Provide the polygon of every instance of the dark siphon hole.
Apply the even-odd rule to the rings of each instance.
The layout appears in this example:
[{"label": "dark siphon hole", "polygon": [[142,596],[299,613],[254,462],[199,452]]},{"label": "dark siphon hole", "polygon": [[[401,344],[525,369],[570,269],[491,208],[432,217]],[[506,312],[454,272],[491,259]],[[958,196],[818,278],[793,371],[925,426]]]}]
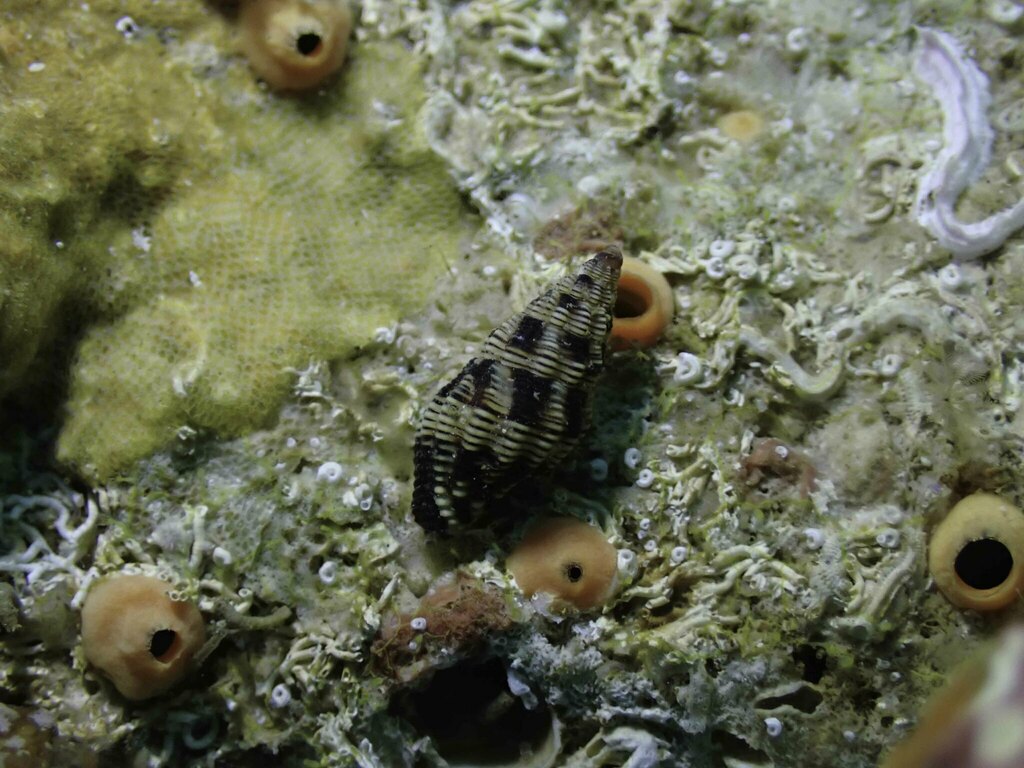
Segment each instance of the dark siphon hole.
[{"label": "dark siphon hole", "polygon": [[628,291],[620,287],[613,312],[614,316],[620,318],[632,318],[642,316],[649,308],[650,301],[644,297]]},{"label": "dark siphon hole", "polygon": [[176,639],[176,634],[173,630],[167,629],[163,629],[155,632],[151,639],[149,649],[152,656],[160,661],[172,648]]},{"label": "dark siphon hole", "polygon": [[296,48],[303,56],[310,56],[315,54],[320,48],[322,43],[322,39],[317,33],[307,32],[299,35],[296,41]]},{"label": "dark siphon hole", "polygon": [[1007,547],[996,539],[987,538],[969,542],[963,547],[957,556],[954,565],[957,576],[971,588],[981,590],[997,587],[1007,579],[1013,566],[1013,558]]},{"label": "dark siphon hole", "polygon": [[579,564],[574,562],[568,564],[565,569],[566,578],[572,583],[576,583],[580,581],[583,576],[583,567]]}]

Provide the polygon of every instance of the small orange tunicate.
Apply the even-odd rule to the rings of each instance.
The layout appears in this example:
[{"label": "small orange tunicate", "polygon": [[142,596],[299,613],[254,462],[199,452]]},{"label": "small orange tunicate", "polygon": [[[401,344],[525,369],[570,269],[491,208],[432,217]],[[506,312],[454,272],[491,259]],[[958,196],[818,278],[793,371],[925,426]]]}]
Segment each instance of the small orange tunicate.
[{"label": "small orange tunicate", "polygon": [[751,110],[738,110],[727,113],[718,119],[717,124],[720,131],[729,138],[744,144],[752,141],[762,133],[764,128],[764,121],[760,114]]},{"label": "small orange tunicate", "polygon": [[143,700],[163,693],[184,677],[205,640],[205,630],[202,616],[193,602],[172,598],[173,585],[160,579],[139,575],[116,575],[101,580],[88,591],[82,610],[82,645],[86,659],[108,677],[121,694],[131,700]]},{"label": "small orange tunicate", "polygon": [[595,608],[607,600],[614,590],[617,579],[617,552],[599,529],[574,518],[556,518],[543,521],[532,526],[508,558],[506,564],[525,596],[545,595],[551,598],[550,607],[557,610],[569,606],[583,610]]},{"label": "small orange tunicate", "polygon": [[344,0],[243,0],[240,10],[239,21],[242,47],[254,71],[272,87],[281,90],[305,90],[315,87],[339,69],[344,60],[352,27],[351,11]]},{"label": "small orange tunicate", "polygon": [[952,508],[943,521],[936,526],[929,541],[928,554],[929,569],[936,584],[949,601],[959,607],[982,611],[999,610],[1019,601],[1024,588],[1024,513],[1008,501],[992,494],[979,492],[964,498]]},{"label": "small orange tunicate", "polygon": [[674,311],[674,298],[671,288],[663,274],[636,258],[624,257],[618,284],[618,290],[610,339],[612,348],[618,350],[633,347],[651,347],[657,342],[673,319]]}]

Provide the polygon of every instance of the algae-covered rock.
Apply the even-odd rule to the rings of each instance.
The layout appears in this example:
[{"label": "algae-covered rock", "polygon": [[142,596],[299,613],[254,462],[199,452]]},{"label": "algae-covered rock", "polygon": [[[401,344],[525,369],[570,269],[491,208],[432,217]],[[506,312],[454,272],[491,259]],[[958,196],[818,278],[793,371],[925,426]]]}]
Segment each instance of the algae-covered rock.
[{"label": "algae-covered rock", "polygon": [[[59,457],[89,475],[104,477],[168,442],[182,426],[231,436],[272,419],[290,382],[289,370],[314,358],[333,359],[370,340],[375,329],[422,305],[460,237],[461,201],[419,131],[417,113],[424,99],[419,63],[398,44],[369,43],[356,49],[344,78],[322,93],[302,100],[278,99],[260,89],[240,60],[205,68],[198,65],[229,51],[226,22],[198,4],[189,12],[179,6],[175,31],[198,29],[188,47],[161,33],[162,12],[144,4],[115,14],[100,8],[70,12],[49,47],[7,55],[3,86],[10,92],[0,137],[4,180],[0,212],[6,223],[0,254],[4,321],[0,329],[0,347],[9,361],[0,380],[0,393],[16,387],[39,352],[62,329],[58,321],[69,307],[92,325],[77,351]],[[90,61],[88,88],[71,72],[78,55]],[[13,35],[35,34],[39,8]],[[69,30],[83,39],[66,54]]]}]

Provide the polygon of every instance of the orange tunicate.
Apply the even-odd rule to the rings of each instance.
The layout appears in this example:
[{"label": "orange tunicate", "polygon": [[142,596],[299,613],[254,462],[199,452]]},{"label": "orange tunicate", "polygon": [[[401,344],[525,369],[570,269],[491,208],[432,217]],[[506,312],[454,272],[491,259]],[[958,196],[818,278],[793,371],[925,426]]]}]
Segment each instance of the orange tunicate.
[{"label": "orange tunicate", "polygon": [[605,602],[614,590],[617,579],[617,552],[599,529],[574,518],[554,518],[533,525],[507,559],[506,565],[525,596],[545,595],[551,598],[550,608],[559,610],[569,606],[583,610],[593,609]]},{"label": "orange tunicate", "polygon": [[751,110],[738,110],[727,113],[718,119],[717,124],[720,131],[728,137],[744,144],[752,141],[760,135],[764,128],[764,121],[760,114]]},{"label": "orange tunicate", "polygon": [[82,611],[82,647],[87,660],[106,675],[122,695],[131,700],[143,700],[163,693],[179,681],[191,668],[194,657],[206,640],[203,617],[193,602],[173,598],[171,584],[160,579],[139,575],[116,575],[101,580],[88,591]]},{"label": "orange tunicate", "polygon": [[344,60],[352,27],[352,16],[345,0],[243,0],[239,16],[242,46],[253,70],[273,88],[288,91],[306,90],[318,85],[339,69]]},{"label": "orange tunicate", "polygon": [[1020,601],[1020,596],[1024,590],[1024,512],[1005,499],[988,493],[977,492],[959,501],[932,532],[928,548],[929,568],[935,583],[950,602],[959,607],[985,612],[1001,610]]},{"label": "orange tunicate", "polygon": [[663,274],[637,259],[627,256],[623,259],[611,334],[612,349],[619,350],[634,347],[651,347],[658,341],[673,319],[674,311],[674,299],[672,290]]}]

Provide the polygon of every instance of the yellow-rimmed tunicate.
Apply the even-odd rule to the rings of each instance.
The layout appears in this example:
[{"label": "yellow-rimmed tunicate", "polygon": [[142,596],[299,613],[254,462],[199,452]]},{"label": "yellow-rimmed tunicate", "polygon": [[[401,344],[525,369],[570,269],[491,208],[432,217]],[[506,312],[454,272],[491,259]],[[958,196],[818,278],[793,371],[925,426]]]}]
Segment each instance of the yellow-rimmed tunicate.
[{"label": "yellow-rimmed tunicate", "polygon": [[507,559],[507,567],[526,596],[544,595],[551,597],[550,607],[555,610],[571,607],[583,610],[595,608],[604,602],[614,591],[617,572],[617,552],[599,529],[574,518],[556,518],[539,522],[527,530],[526,534]]},{"label": "yellow-rimmed tunicate", "polygon": [[662,273],[636,258],[624,257],[618,282],[617,295],[610,338],[613,349],[624,349],[635,346],[650,347],[657,342],[673,319],[674,311],[674,299],[671,287]]},{"label": "yellow-rimmed tunicate", "polygon": [[173,585],[160,579],[139,575],[118,575],[103,579],[89,590],[82,611],[82,645],[86,659],[108,677],[121,694],[131,700],[142,700],[161,694],[182,679],[191,668],[193,659],[205,641],[204,622],[199,610],[191,601],[172,599]]},{"label": "yellow-rimmed tunicate", "polygon": [[344,60],[352,27],[352,15],[345,0],[244,0],[240,8],[239,21],[242,47],[253,70],[273,88],[281,90],[304,90],[315,87],[339,69]]},{"label": "yellow-rimmed tunicate", "polygon": [[1024,586],[1024,513],[1008,501],[992,494],[979,492],[962,499],[933,531],[929,545],[929,566],[931,574],[942,593],[956,606],[981,611],[993,611],[1001,609],[1016,601]]},{"label": "yellow-rimmed tunicate", "polygon": [[737,110],[725,114],[718,119],[717,126],[724,135],[743,144],[749,143],[762,134],[765,127],[765,121],[759,113],[751,110]]}]

